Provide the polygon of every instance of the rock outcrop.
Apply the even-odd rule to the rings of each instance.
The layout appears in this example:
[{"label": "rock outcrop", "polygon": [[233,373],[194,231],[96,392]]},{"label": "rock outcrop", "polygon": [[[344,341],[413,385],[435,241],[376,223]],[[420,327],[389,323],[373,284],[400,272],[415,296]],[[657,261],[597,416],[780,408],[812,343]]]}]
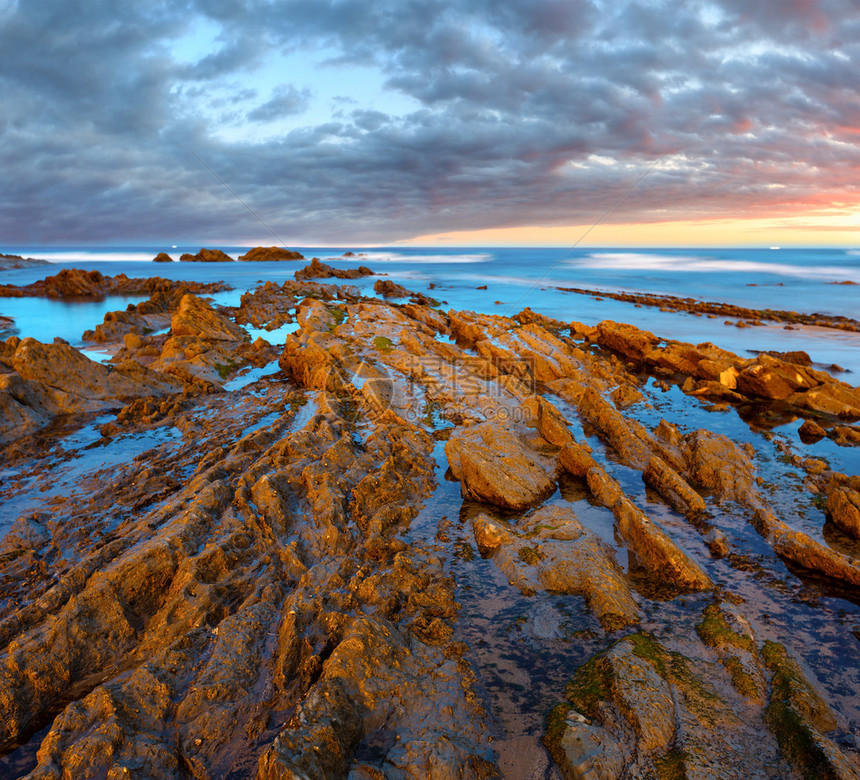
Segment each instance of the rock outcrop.
[{"label": "rock outcrop", "polygon": [[182,297],[176,312],[172,315],[169,338],[164,342],[159,356],[151,365],[155,370],[176,376],[184,381],[191,381],[195,378],[216,385],[222,382],[244,362],[237,352],[237,347],[249,339],[243,329],[215,310],[205,301],[191,294],[187,294]]},{"label": "rock outcrop", "polygon": [[435,306],[438,302],[434,299],[419,293],[410,290],[390,280],[385,280],[379,279],[374,284],[374,292],[386,298],[408,298],[413,303],[420,305]]},{"label": "rock outcrop", "polygon": [[180,288],[197,293],[230,289],[228,285],[219,283],[178,282],[160,277],[138,278],[130,278],[123,274],[112,276],[105,276],[98,271],[86,271],[79,269],[62,269],[59,273],[26,286],[0,285],[0,297],[94,298],[98,298],[110,295],[152,295],[159,292],[167,293]]},{"label": "rock outcrop", "polygon": [[185,253],[180,256],[180,262],[234,262],[233,258],[228,255],[221,250],[215,249],[202,248],[197,254]]},{"label": "rock outcrop", "polygon": [[[545,743],[566,776],[599,778],[663,776],[742,778],[767,775],[769,768],[782,764],[780,776],[791,776],[798,769],[807,777],[857,778],[857,765],[823,734],[837,726],[829,706],[782,646],[766,640],[760,650],[747,625],[733,628],[720,610],[714,606],[699,629],[705,642],[716,649],[720,662],[731,677],[734,690],[725,688],[712,668],[665,647],[652,635],[641,633],[628,636],[578,668],[567,689],[567,700],[552,711],[547,723]],[[770,673],[771,699],[764,705],[767,672]]]},{"label": "rock outcrop", "polygon": [[558,467],[547,451],[553,449],[537,440],[527,444],[528,430],[490,421],[468,428],[457,428],[445,445],[445,452],[452,475],[461,482],[463,497],[478,501],[483,501],[508,510],[523,510],[543,500],[554,491]]},{"label": "rock outcrop", "polygon": [[50,265],[51,263],[47,260],[32,258],[25,258],[18,255],[0,254],[0,271],[6,270],[35,267],[37,266]]},{"label": "rock outcrop", "polygon": [[296,271],[293,275],[297,281],[324,278],[353,279],[374,275],[374,272],[369,268],[365,266],[358,266],[357,268],[343,269],[338,269],[322,262],[317,258],[313,258],[310,264]]},{"label": "rock outcrop", "polygon": [[693,381],[683,386],[686,393],[705,397],[712,396],[732,400],[759,399],[780,401],[803,409],[851,419],[860,417],[860,390],[808,365],[808,356],[793,354],[785,357],[800,357],[802,363],[794,363],[767,353],[760,353],[755,359],[742,359],[732,353],[708,343],[696,345],[673,341],[663,341],[653,334],[630,325],[606,321],[598,324],[593,335],[598,344],[633,361],[667,373],[687,376]]},{"label": "rock outcrop", "polygon": [[0,441],[9,441],[41,428],[56,416],[120,408],[131,399],[178,392],[183,388],[179,382],[151,371],[138,363],[131,361],[108,367],[92,361],[66,343],[43,344],[29,337],[23,340],[12,337],[0,346],[0,380],[0,403],[2,410]]},{"label": "rock outcrop", "polygon": [[854,538],[860,539],[860,492],[847,488],[839,488],[832,491],[827,499],[827,511],[830,518],[842,531]]},{"label": "rock outcrop", "polygon": [[669,295],[652,295],[648,294],[590,290],[581,288],[557,287],[562,291],[628,302],[640,306],[653,306],[665,311],[681,311],[723,317],[732,317],[761,324],[762,320],[831,328],[856,332],[860,329],[860,322],[848,317],[819,314],[805,314],[791,311],[767,309],[759,310],[726,303],[701,301],[690,298],[681,298]]},{"label": "rock outcrop", "polygon": [[289,250],[283,247],[271,246],[273,247],[257,247],[253,248],[243,255],[239,256],[238,260],[245,262],[258,261],[262,262],[281,261],[290,261],[305,260],[304,256],[300,252]]}]

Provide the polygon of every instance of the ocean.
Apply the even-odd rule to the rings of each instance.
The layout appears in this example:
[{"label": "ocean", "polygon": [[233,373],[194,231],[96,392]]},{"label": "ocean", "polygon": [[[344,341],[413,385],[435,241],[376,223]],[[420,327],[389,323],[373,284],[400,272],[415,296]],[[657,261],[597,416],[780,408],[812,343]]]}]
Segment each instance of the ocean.
[{"label": "ocean", "polygon": [[[408,288],[439,298],[443,308],[512,315],[526,307],[561,320],[593,324],[606,319],[631,323],[664,337],[696,343],[708,341],[747,357],[762,350],[805,350],[819,366],[838,365],[847,371],[841,378],[856,386],[860,381],[851,377],[860,373],[860,334],[816,327],[788,330],[780,323],[740,329],[724,319],[674,312],[560,291],[559,287],[662,294],[762,308],[860,317],[860,287],[839,282],[860,283],[860,249],[690,249],[435,248],[290,247],[340,268],[365,265]],[[278,283],[291,277],[301,262],[239,263],[152,263],[153,256],[164,250],[177,259],[182,252],[198,252],[199,246],[112,248],[5,247],[2,252],[49,260],[54,266],[0,272],[5,283],[23,285],[65,268],[95,269],[109,275],[154,276],[200,281],[224,280],[235,289],[213,296],[218,303],[236,305],[242,293],[269,279]],[[114,297],[95,302],[0,298],[0,315],[14,317],[18,335],[51,341],[56,335],[80,346],[82,333],[100,323],[107,311],[123,308],[141,297]],[[369,292],[375,276],[347,282],[327,281],[352,284]],[[249,247],[219,247],[235,258]],[[348,248],[355,257],[341,257]]]}]

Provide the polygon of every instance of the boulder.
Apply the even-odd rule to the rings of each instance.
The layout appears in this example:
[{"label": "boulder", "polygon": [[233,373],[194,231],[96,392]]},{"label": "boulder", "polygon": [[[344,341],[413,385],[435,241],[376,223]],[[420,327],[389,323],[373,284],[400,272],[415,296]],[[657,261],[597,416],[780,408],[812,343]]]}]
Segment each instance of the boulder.
[{"label": "boulder", "polygon": [[57,415],[121,408],[131,399],[175,393],[183,389],[180,382],[152,371],[133,361],[125,361],[115,366],[106,366],[90,360],[77,350],[65,343],[43,344],[31,338],[6,342],[17,344],[11,356],[4,351],[0,358],[13,372],[0,375],[0,441],[10,441],[44,427]]},{"label": "boulder", "polygon": [[574,476],[585,478],[591,468],[600,467],[585,446],[574,441],[570,441],[563,447],[559,456],[559,463],[563,469]]},{"label": "boulder", "polygon": [[457,428],[446,443],[445,451],[452,474],[460,481],[463,496],[472,500],[487,502],[505,509],[520,511],[534,505],[554,492],[557,469],[555,460],[529,447],[525,442],[526,430],[516,427],[510,427],[495,421],[488,421],[474,426]]},{"label": "boulder", "polygon": [[530,414],[541,436],[554,446],[563,447],[569,443],[574,442],[574,438],[569,428],[569,423],[552,403],[540,396],[536,395],[524,400],[522,405]]},{"label": "boulder", "polygon": [[689,475],[696,484],[712,490],[722,499],[733,500],[750,505],[757,502],[758,493],[755,482],[755,469],[747,453],[722,434],[716,434],[706,430],[697,430],[684,437],[683,453],[686,459]]},{"label": "boulder", "polygon": [[9,374],[0,374],[0,443],[4,443],[29,434],[47,425],[53,415],[45,406],[45,397],[36,386],[27,382],[14,372]]},{"label": "boulder", "polygon": [[122,407],[128,399],[174,393],[182,388],[174,382],[131,361],[115,367],[94,362],[69,345],[60,343],[43,344],[30,337],[22,340],[12,360],[12,364],[19,376],[37,390],[44,408],[56,414],[92,411]]},{"label": "boulder", "polygon": [[806,409],[851,419],[860,418],[860,388],[855,388],[845,383],[840,382],[820,385],[810,390],[794,393],[786,398],[787,402]]},{"label": "boulder", "polygon": [[586,475],[586,481],[589,489],[597,502],[610,509],[624,496],[623,492],[617,481],[607,474],[607,472],[601,467],[596,465],[587,471]]},{"label": "boulder", "polygon": [[652,333],[642,330],[631,325],[606,320],[599,323],[596,327],[596,339],[598,344],[603,347],[619,353],[635,361],[641,361],[649,351],[659,343],[660,339]]},{"label": "boulder", "polygon": [[611,392],[610,396],[617,409],[620,410],[644,400],[644,395],[636,388],[628,384],[623,384]]},{"label": "boulder", "polygon": [[[758,362],[743,369],[738,375],[736,381],[738,391],[745,395],[775,400],[784,400],[798,390],[807,389],[817,384],[796,367],[789,364],[783,364],[774,358],[770,358],[763,362]],[[758,360],[762,361],[763,355]]]},{"label": "boulder", "polygon": [[704,541],[712,555],[716,558],[722,558],[729,554],[731,548],[727,537],[725,533],[719,529],[715,528],[711,528],[705,536]]},{"label": "boulder", "polygon": [[209,340],[233,342],[247,340],[247,335],[243,329],[217,312],[205,301],[192,294],[185,294],[181,300],[177,311],[173,316],[171,323],[171,333],[174,338],[183,337],[199,338]]},{"label": "boulder", "polygon": [[386,298],[408,298],[415,304],[431,306],[436,305],[438,302],[434,299],[417,292],[411,291],[404,287],[389,280],[383,280],[379,279],[374,284],[374,292]]},{"label": "boulder", "polygon": [[44,522],[44,518],[38,514],[19,517],[14,523],[2,541],[2,547],[7,550],[14,549],[22,549],[37,550],[47,544],[50,540],[50,533]]},{"label": "boulder", "polygon": [[162,263],[173,262],[173,258],[168,254],[164,252],[161,252],[153,258],[153,262]]},{"label": "boulder", "polygon": [[827,497],[827,512],[831,520],[842,530],[851,537],[860,539],[860,492],[847,488],[839,488],[832,491]]},{"label": "boulder", "polygon": [[824,438],[827,434],[826,430],[812,420],[806,420],[798,429],[800,440],[807,444],[816,442]]}]

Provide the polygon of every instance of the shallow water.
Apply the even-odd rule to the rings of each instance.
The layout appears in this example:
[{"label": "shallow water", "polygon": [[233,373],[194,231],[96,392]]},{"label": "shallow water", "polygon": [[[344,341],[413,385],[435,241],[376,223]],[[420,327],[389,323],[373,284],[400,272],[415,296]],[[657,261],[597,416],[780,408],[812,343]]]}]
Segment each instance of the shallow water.
[{"label": "shallow water", "polygon": [[[806,350],[815,362],[827,365],[835,363],[860,375],[860,334],[821,328],[801,328],[788,332],[780,325],[740,329],[724,325],[724,319],[670,312],[556,290],[558,286],[668,294],[762,309],[767,308],[856,317],[860,311],[860,286],[833,283],[845,281],[860,282],[860,253],[852,250],[823,249],[615,250],[540,248],[422,249],[418,248],[354,249],[356,257],[342,258],[343,248],[297,248],[309,258],[315,256],[342,269],[364,264],[411,289],[437,297],[443,307],[510,315],[528,307],[564,321],[578,320],[591,325],[605,319],[628,322],[663,336],[696,343],[710,341],[744,356],[748,350]],[[235,289],[211,296],[218,304],[236,306],[242,293],[268,280],[279,283],[291,278],[303,262],[222,263],[151,263],[151,258],[165,247],[113,249],[42,249],[9,246],[6,252],[49,259],[57,266],[4,271],[0,276],[7,284],[27,284],[66,267],[94,269],[110,275],[159,276],[177,280],[226,281]],[[14,317],[19,333],[50,341],[56,335],[78,344],[83,331],[101,322],[105,313],[142,299],[138,297],[84,303],[0,298],[0,314]],[[364,292],[371,290],[376,276],[353,280],[324,282],[353,285]],[[184,251],[197,251],[198,247],[180,247],[167,250],[176,258]],[[223,247],[235,258],[248,248]]]},{"label": "shallow water", "polygon": [[[491,558],[483,558],[473,538],[472,519],[482,512],[514,526],[525,513],[500,513],[491,506],[463,500],[459,484],[448,477],[443,441],[434,449],[438,487],[404,535],[405,541],[441,542],[448,551],[447,571],[455,578],[460,614],[454,635],[470,647],[467,656],[477,676],[478,688],[492,717],[494,744],[504,777],[548,780],[561,777],[547,760],[540,739],[548,711],[563,698],[565,685],[579,665],[627,631],[608,636],[581,597],[540,591],[527,596],[510,584]],[[566,417],[577,440],[589,443],[597,460],[618,480],[627,495],[663,527],[665,531],[703,567],[718,587],[743,598],[743,610],[760,638],[782,642],[812,673],[850,724],[848,732],[858,740],[860,671],[856,664],[857,640],[853,632],[860,630],[860,605],[825,584],[794,575],[736,507],[721,509],[709,501],[709,523],[726,531],[732,542],[732,556],[718,560],[709,554],[701,531],[672,509],[643,482],[642,473],[618,463],[600,438],[585,433],[573,406],[550,394],[546,396]],[[705,427],[740,443],[750,441],[760,454],[755,464],[765,481],[789,486],[797,469],[773,456],[767,433],[743,420],[734,409],[710,411],[714,405],[695,402],[673,386],[649,404],[634,404],[624,413],[653,428],[662,417],[680,424],[682,433]],[[695,664],[712,663],[697,656],[701,651],[692,640],[704,609],[713,599],[713,592],[666,597],[650,582],[631,577],[642,614],[641,629],[652,632],[664,645],[690,655]],[[556,493],[542,505],[558,504],[573,510],[581,523],[611,546],[622,569],[629,573],[631,564],[610,510],[594,504],[582,479],[564,476]],[[787,489],[773,507],[793,525],[823,540],[824,515],[804,492]],[[797,438],[798,421],[784,426],[779,434],[803,457],[828,456],[833,467],[856,473],[858,450],[825,445],[805,445]]]}]

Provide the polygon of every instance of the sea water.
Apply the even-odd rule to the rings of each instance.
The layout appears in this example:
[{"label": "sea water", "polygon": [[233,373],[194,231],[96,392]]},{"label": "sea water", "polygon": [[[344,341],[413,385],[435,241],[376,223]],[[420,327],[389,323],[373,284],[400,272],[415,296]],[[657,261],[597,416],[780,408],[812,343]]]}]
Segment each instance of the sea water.
[{"label": "sea water", "polygon": [[[747,306],[860,318],[860,251],[840,249],[658,249],[460,248],[350,248],[355,256],[343,258],[344,248],[296,248],[308,258],[315,257],[342,269],[364,265],[408,288],[438,298],[443,309],[463,309],[511,316],[526,307],[565,321],[577,320],[592,325],[606,319],[630,323],[665,337],[696,343],[709,341],[744,356],[763,350],[805,350],[819,366],[837,365],[860,375],[860,334],[824,328],[802,327],[787,331],[782,323],[741,329],[721,319],[667,311],[562,291],[558,287],[663,294]],[[4,252],[45,259],[54,265],[0,272],[3,283],[23,285],[57,272],[61,268],[77,268],[138,277],[161,276],[177,280],[226,282],[235,289],[211,296],[217,303],[236,306],[242,293],[270,280],[278,283],[291,278],[302,262],[202,263],[152,263],[152,258],[165,247],[99,248],[47,248],[5,247]],[[96,302],[0,298],[0,315],[14,317],[18,334],[49,342],[55,335],[80,345],[83,332],[101,323],[105,313],[142,300],[143,296],[106,298]],[[352,284],[370,295],[377,276],[343,282],[331,279],[325,282]],[[179,247],[167,250],[176,260],[183,251],[196,252],[200,247]],[[219,247],[236,258],[248,247]],[[857,385],[860,381],[845,374],[844,379]]]}]

